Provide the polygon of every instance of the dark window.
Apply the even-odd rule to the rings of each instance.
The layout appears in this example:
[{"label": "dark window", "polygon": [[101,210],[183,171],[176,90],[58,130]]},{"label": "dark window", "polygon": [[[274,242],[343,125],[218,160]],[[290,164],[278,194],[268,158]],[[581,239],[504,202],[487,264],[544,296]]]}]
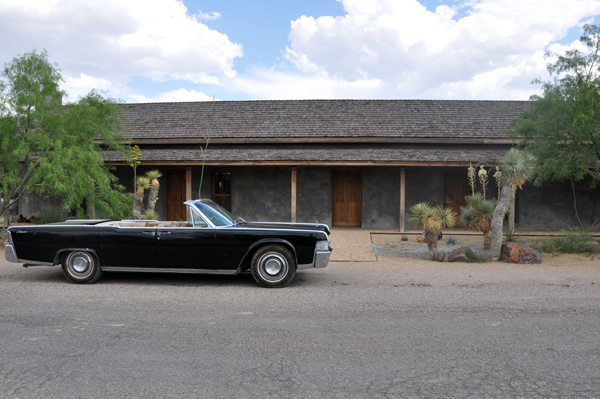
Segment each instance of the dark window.
[{"label": "dark window", "polygon": [[215,171],[213,175],[213,182],[212,199],[213,201],[229,211],[231,211],[231,172],[223,171]]}]

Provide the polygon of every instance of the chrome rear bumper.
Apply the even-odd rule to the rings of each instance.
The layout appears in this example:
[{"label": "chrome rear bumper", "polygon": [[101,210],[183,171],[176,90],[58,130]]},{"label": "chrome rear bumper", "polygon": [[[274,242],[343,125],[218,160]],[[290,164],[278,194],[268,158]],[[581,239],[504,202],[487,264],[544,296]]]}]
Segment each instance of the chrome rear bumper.
[{"label": "chrome rear bumper", "polygon": [[5,251],[5,259],[9,262],[16,263],[20,263],[17,257],[16,253],[12,244],[6,244],[4,249]]}]

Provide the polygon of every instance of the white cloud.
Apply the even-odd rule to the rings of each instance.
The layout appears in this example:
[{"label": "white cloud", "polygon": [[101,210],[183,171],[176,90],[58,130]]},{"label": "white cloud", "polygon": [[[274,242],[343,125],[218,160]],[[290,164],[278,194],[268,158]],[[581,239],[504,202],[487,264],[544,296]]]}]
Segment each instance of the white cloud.
[{"label": "white cloud", "polygon": [[221,14],[217,12],[203,13],[200,11],[199,10],[198,17],[202,20],[218,20],[221,16]]},{"label": "white cloud", "polygon": [[205,101],[212,101],[213,97],[208,96],[201,92],[197,92],[194,90],[189,91],[183,88],[175,91],[160,93],[159,95],[149,98],[145,96],[137,94],[133,94],[128,96],[135,99],[140,102],[182,102]]},{"label": "white cloud", "polygon": [[380,91],[384,83],[377,79],[360,79],[351,81],[323,76],[278,72],[272,69],[257,69],[253,70],[251,74],[246,76],[239,76],[230,82],[230,90],[244,92],[252,98],[261,99],[321,99],[373,97]]},{"label": "white cloud", "polygon": [[122,90],[106,79],[100,78],[95,78],[82,73],[77,77],[66,77],[66,82],[63,89],[70,95],[70,100],[74,100],[80,96],[84,96],[89,93],[93,88],[107,93],[112,97],[117,97]]},{"label": "white cloud", "polygon": [[126,86],[131,76],[146,77],[158,82],[177,79],[187,80],[196,83],[221,84],[223,79],[229,79],[236,75],[233,64],[235,58],[243,55],[241,45],[231,42],[225,34],[210,29],[201,22],[202,18],[215,19],[219,13],[203,14],[199,16],[189,15],[182,1],[172,0],[21,0],[16,1],[0,1],[0,36],[4,38],[0,52],[0,61],[5,62],[34,48],[48,50],[51,60],[58,60],[65,76],[73,76],[82,81],[95,79],[102,84],[107,80],[118,87]]},{"label": "white cloud", "polygon": [[364,93],[383,98],[464,98],[489,99],[527,98],[537,89],[529,84],[534,78],[547,75],[542,56],[548,46],[565,36],[569,29],[600,13],[600,0],[475,0],[456,6],[467,8],[466,16],[455,20],[456,8],[440,5],[433,13],[415,0],[341,0],[347,13],[344,17],[303,17],[291,22],[290,42],[283,55],[300,71],[318,81],[328,80],[332,83],[376,80],[382,82],[378,90]]}]

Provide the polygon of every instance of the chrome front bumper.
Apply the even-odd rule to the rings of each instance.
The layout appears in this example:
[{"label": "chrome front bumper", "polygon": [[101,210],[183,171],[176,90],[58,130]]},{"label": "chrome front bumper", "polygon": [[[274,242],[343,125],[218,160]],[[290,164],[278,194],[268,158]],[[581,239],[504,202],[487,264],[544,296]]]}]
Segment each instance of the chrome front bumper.
[{"label": "chrome front bumper", "polygon": [[309,264],[299,264],[297,268],[301,270],[316,268],[323,268],[327,266],[329,261],[332,250],[330,246],[327,251],[319,250],[315,250],[314,262]]},{"label": "chrome front bumper", "polygon": [[327,266],[329,261],[332,250],[330,246],[328,251],[316,251],[315,256],[315,268],[323,268]]},{"label": "chrome front bumper", "polygon": [[9,262],[16,263],[20,263],[17,257],[16,253],[12,244],[6,244],[4,249],[5,251],[5,259]]}]

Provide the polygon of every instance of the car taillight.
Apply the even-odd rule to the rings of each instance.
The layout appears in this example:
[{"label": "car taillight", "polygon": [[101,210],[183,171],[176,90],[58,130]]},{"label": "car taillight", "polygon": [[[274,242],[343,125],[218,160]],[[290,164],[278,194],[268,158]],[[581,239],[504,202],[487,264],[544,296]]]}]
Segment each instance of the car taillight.
[{"label": "car taillight", "polygon": [[6,232],[8,233],[7,236],[7,242],[8,244],[12,244],[12,238],[11,233],[10,231]]}]

